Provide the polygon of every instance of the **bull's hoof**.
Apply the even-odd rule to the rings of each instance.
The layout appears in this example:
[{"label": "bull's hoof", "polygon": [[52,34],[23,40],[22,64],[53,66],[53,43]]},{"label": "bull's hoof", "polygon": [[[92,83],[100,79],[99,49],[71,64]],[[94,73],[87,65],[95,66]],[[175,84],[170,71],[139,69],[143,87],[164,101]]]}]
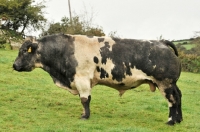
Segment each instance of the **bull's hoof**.
[{"label": "bull's hoof", "polygon": [[166,124],[170,126],[174,126],[175,122],[171,120],[166,123]]},{"label": "bull's hoof", "polygon": [[88,120],[89,118],[89,116],[83,115],[82,115],[80,119],[83,120]]},{"label": "bull's hoof", "polygon": [[176,120],[176,123],[181,123],[182,120]]},{"label": "bull's hoof", "polygon": [[82,118],[81,116],[80,120],[88,120],[88,118]]},{"label": "bull's hoof", "polygon": [[179,119],[178,120],[177,118],[176,123],[180,123],[184,120],[181,118]]}]

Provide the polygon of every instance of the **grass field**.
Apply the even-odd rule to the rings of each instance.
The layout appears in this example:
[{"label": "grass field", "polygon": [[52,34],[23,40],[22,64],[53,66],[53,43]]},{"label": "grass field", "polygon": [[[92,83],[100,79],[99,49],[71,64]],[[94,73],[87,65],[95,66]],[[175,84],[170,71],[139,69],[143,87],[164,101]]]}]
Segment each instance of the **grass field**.
[{"label": "grass field", "polygon": [[185,50],[189,50],[195,47],[196,45],[194,43],[193,44],[191,40],[184,40],[182,41],[176,41],[172,42],[176,45],[179,44],[183,44],[181,45],[187,49]]},{"label": "grass field", "polygon": [[183,72],[178,82],[178,85],[182,91],[183,96],[182,103],[184,121],[180,124],[176,124],[174,127],[165,125],[168,118],[168,109],[166,100],[161,95],[159,91],[154,92],[150,92],[148,85],[143,85],[136,89],[128,91],[120,98],[117,91],[104,86],[95,86],[92,92],[91,111],[91,116],[89,120],[80,120],[79,118],[82,111],[82,107],[78,96],[74,96],[67,91],[59,88],[54,85],[52,80],[48,74],[41,69],[37,69],[29,73],[19,73],[12,70],[12,63],[17,55],[17,51],[8,51],[0,50],[0,132],[10,132],[14,131],[25,132],[29,131],[30,132],[170,132],[174,131],[187,132],[200,132],[200,74],[196,74]]}]

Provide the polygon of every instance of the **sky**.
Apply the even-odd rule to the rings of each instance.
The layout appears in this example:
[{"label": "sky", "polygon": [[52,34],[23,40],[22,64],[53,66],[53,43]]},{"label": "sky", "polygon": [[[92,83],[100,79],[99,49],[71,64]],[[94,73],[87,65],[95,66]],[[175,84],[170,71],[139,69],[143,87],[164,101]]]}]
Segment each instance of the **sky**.
[{"label": "sky", "polygon": [[[86,11],[88,18],[93,18],[93,24],[102,27],[103,31],[108,35],[111,31],[113,32],[117,31],[116,35],[122,38],[143,39],[157,39],[161,36],[165,39],[170,40],[174,40],[187,39],[191,38],[195,36],[195,31],[200,31],[200,0],[70,0],[71,6],[72,15],[75,13],[79,15],[83,15]],[[43,10],[47,13],[45,15],[48,20],[52,22],[60,22],[61,18],[65,16],[69,18],[68,0],[47,0],[46,4],[44,4],[48,7]]]}]

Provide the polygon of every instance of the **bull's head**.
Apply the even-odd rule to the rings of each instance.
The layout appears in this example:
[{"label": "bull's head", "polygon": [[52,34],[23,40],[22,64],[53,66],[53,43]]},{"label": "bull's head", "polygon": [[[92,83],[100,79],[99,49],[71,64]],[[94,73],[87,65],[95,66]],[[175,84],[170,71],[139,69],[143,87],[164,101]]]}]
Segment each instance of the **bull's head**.
[{"label": "bull's head", "polygon": [[37,55],[36,52],[38,48],[38,44],[33,42],[29,40],[26,40],[19,50],[18,56],[17,57],[13,65],[14,70],[19,71],[31,71],[35,68],[35,64],[37,59]]}]

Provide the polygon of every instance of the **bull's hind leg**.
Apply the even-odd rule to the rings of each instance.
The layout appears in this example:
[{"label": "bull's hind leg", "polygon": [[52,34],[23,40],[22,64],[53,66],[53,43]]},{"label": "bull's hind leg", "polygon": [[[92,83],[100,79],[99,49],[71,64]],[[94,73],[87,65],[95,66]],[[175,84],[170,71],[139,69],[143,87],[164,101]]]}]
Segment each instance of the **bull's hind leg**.
[{"label": "bull's hind leg", "polygon": [[168,86],[171,86],[167,88],[163,88],[162,90],[162,87],[158,89],[160,89],[160,90],[163,94],[167,100],[169,105],[169,118],[167,124],[170,125],[174,125],[175,123],[179,123],[183,120],[182,117],[181,101],[181,99],[182,95],[180,90],[179,89],[176,85],[177,84],[172,84]]},{"label": "bull's hind leg", "polygon": [[182,98],[182,94],[179,88],[176,86],[178,94],[179,94],[180,98],[180,103],[178,105],[177,114],[177,118],[176,122],[179,123],[182,121],[183,121],[182,112],[182,106],[181,108],[182,104],[181,99]]}]

